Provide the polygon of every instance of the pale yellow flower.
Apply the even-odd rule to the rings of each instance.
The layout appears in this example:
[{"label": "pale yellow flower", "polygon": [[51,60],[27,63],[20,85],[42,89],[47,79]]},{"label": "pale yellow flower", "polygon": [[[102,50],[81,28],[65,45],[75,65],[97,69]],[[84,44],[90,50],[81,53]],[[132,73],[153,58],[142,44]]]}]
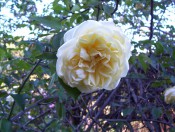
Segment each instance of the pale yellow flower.
[{"label": "pale yellow flower", "polygon": [[64,36],[64,44],[58,49],[57,56],[57,62],[56,67],[58,76],[63,79],[64,82],[72,87],[77,87],[81,92],[86,93],[91,92],[102,89],[111,90],[117,87],[119,83],[121,78],[126,76],[129,69],[128,61],[131,55],[131,45],[127,37],[125,36],[120,28],[116,27],[113,21],[99,21],[99,22],[92,20],[88,20],[66,32]]},{"label": "pale yellow flower", "polygon": [[165,102],[168,104],[173,103],[175,103],[175,86],[171,88],[165,90],[164,95]]}]

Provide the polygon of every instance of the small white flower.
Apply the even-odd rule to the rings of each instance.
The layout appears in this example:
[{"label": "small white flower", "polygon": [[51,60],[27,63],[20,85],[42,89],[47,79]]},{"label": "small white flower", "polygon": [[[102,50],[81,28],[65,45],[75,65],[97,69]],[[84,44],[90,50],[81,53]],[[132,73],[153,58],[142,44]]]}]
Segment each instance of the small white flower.
[{"label": "small white flower", "polygon": [[102,89],[111,90],[117,87],[119,83],[121,78],[126,76],[129,69],[128,61],[131,55],[131,46],[130,42],[119,27],[115,27],[117,26],[111,20],[107,21],[100,21],[88,20],[73,28],[67,31],[64,36],[64,44],[58,49],[57,54],[57,62],[56,67],[58,76],[63,79],[64,82],[72,87],[77,87],[82,93],[87,93]]},{"label": "small white flower", "polygon": [[164,93],[164,97],[165,101],[167,104],[174,103],[175,103],[175,85],[174,87],[166,89]]}]

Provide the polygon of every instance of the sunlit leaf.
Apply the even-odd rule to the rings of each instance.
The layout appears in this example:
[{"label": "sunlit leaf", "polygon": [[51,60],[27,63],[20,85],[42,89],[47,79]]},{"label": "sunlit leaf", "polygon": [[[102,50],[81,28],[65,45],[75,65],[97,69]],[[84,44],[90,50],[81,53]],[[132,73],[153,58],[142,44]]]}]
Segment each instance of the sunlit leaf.
[{"label": "sunlit leaf", "polygon": [[41,17],[37,16],[34,16],[30,18],[30,20],[34,20],[48,27],[55,29],[57,29],[57,30],[61,28],[60,22],[58,21],[60,20],[56,18],[51,16],[45,16]]},{"label": "sunlit leaf", "polygon": [[78,5],[74,5],[72,9],[72,13],[73,12],[80,10],[80,7]]}]

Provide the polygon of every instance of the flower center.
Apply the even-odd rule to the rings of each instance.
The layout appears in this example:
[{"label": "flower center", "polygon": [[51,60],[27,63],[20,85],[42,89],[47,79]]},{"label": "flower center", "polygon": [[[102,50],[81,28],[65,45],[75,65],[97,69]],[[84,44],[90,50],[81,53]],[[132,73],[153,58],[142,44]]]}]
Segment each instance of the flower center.
[{"label": "flower center", "polygon": [[118,68],[117,69],[119,61],[119,60],[117,56],[118,50],[113,47],[112,48],[112,44],[108,42],[102,37],[97,34],[88,34],[90,35],[85,35],[80,38],[79,37],[79,42],[77,44],[77,48],[75,49],[76,55],[71,58],[68,65],[70,68],[71,72],[73,75],[73,79],[77,81],[77,80],[81,81],[87,85],[94,86],[98,87],[106,85],[110,82],[111,82],[111,75],[115,74]]}]

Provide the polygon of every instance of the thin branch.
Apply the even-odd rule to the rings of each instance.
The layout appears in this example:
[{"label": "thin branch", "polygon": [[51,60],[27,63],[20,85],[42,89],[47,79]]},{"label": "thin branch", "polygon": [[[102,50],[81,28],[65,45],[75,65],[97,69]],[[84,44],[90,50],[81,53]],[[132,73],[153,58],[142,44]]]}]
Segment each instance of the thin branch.
[{"label": "thin branch", "polygon": [[115,2],[115,6],[114,10],[111,14],[111,16],[115,14],[114,13],[118,10],[118,7],[120,0],[116,0]]},{"label": "thin branch", "polygon": [[97,22],[99,20],[100,10],[99,4],[97,7],[97,11],[96,20]]},{"label": "thin branch", "polygon": [[18,94],[20,94],[26,83],[31,75],[34,71],[41,61],[41,59],[39,59],[31,70],[27,76],[24,80],[20,88],[19,89]]},{"label": "thin branch", "polygon": [[[87,118],[93,110],[94,107],[98,105],[98,104],[102,99],[105,93],[105,90],[96,101],[95,104],[94,104],[86,115],[86,116],[77,127],[76,130],[80,130],[79,129],[84,122],[84,120],[85,122]],[[83,94],[81,97],[83,103],[86,104],[83,99]],[[87,107],[87,109],[88,109],[88,108]]]},{"label": "thin branch", "polygon": [[104,103],[101,108],[96,115],[94,119],[88,127],[86,131],[87,132],[89,132],[91,129],[94,123],[94,120],[97,120],[104,109],[114,96],[114,95],[119,87],[119,86],[113,90],[107,99]]},{"label": "thin branch", "polygon": [[[87,107],[88,114],[86,114],[90,116],[90,117],[94,122],[95,123],[100,127],[101,127],[102,130],[105,131],[104,129],[98,121],[94,119],[92,115],[91,114],[95,106],[99,105],[98,104],[102,99],[102,98],[105,93],[105,90],[100,96],[95,103],[90,109]],[[83,99],[81,95],[82,102],[84,103],[85,106],[86,104]],[[76,129],[78,130],[78,126]],[[84,119],[87,119],[87,115],[86,118]]]},{"label": "thin branch", "polygon": [[154,2],[155,1],[151,0],[150,5],[151,9],[150,12],[151,17],[150,24],[150,33],[149,40],[152,40],[153,34],[153,14],[154,16],[153,12]]},{"label": "thin branch", "polygon": [[29,121],[25,124],[24,123],[24,127],[33,122],[39,118],[43,116],[44,116],[51,111],[50,109],[42,113],[35,118]]},{"label": "thin branch", "polygon": [[32,126],[28,127],[23,127],[21,123],[14,122],[12,123],[20,127],[21,128],[22,128],[26,131],[38,132],[38,130],[34,128],[30,127]]},{"label": "thin branch", "polygon": [[154,30],[158,30],[158,31],[166,34],[170,36],[171,37],[175,37],[175,35],[168,32],[164,31],[160,29],[156,29]]},{"label": "thin branch", "polygon": [[141,118],[137,118],[139,119],[105,119],[106,121],[113,122],[126,122],[139,121],[146,121],[155,122],[168,125],[169,126],[173,127],[174,126],[170,123],[159,120],[151,119],[144,119],[144,120]]},{"label": "thin branch", "polygon": [[[48,97],[46,98],[44,98],[36,102],[32,105],[27,108],[23,111],[20,112],[15,116],[11,118],[11,121],[14,121],[24,114],[26,114],[24,113],[35,107],[39,105],[44,101],[50,99],[48,98],[52,98],[52,97]],[[58,96],[53,97],[56,99],[53,100],[57,100],[58,98]]]},{"label": "thin branch", "polygon": [[[26,83],[31,75],[34,71],[41,61],[41,60],[42,59],[38,60],[34,67],[33,67],[27,76],[24,80],[20,87],[18,92],[16,93],[19,94],[20,94]],[[14,109],[15,103],[15,101],[14,101],[11,108],[9,116],[8,115],[8,119],[9,121],[11,117]]]}]

